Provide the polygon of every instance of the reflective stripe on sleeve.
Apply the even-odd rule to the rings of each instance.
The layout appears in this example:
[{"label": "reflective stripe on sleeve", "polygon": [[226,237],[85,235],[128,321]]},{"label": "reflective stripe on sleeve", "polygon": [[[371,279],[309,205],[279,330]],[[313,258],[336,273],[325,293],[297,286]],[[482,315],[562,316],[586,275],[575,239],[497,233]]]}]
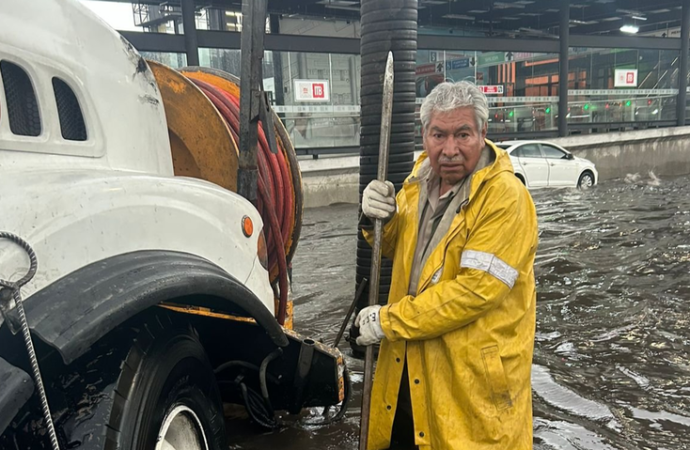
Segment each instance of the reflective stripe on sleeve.
[{"label": "reflective stripe on sleeve", "polygon": [[483,271],[493,276],[505,284],[512,289],[518,277],[518,271],[494,255],[489,253],[472,250],[465,250],[462,254],[460,267],[465,268],[469,268]]}]

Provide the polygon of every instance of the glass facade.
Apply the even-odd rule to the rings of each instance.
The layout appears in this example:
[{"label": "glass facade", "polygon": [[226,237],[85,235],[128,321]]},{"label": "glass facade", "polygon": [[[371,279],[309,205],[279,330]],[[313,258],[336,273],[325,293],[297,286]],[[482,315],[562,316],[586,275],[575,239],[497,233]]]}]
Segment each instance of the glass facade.
[{"label": "glass facade", "polygon": [[[675,120],[679,61],[678,51],[592,48],[570,48],[567,122],[573,134],[666,125]],[[489,133],[494,136],[518,136],[538,132],[556,132],[558,127],[559,59],[556,53],[423,50],[417,51],[416,82],[418,111],[426,95],[440,82],[467,80],[482,86],[490,103]],[[359,145],[360,55],[266,51],[263,64],[264,87],[270,94],[274,108],[281,117],[297,148],[349,147]],[[221,69],[239,76],[241,64],[240,50],[200,48],[200,65]],[[185,66],[185,54],[143,52],[144,56],[175,67]],[[309,88],[319,84],[325,92],[322,98],[317,99],[300,95],[299,89],[306,84]],[[421,124],[417,116],[417,135],[421,140]]]},{"label": "glass facade", "polygon": [[[677,100],[679,81],[679,51],[673,50],[571,47],[569,55],[568,98],[567,121],[570,134],[602,132],[674,125],[677,121]],[[497,138],[513,138],[556,135],[558,129],[559,107],[559,58],[557,53],[502,51],[446,50],[418,49],[415,69],[417,110],[428,93],[440,82],[468,80],[482,87],[490,104],[489,134]],[[342,148],[359,146],[360,110],[360,55],[349,54],[265,51],[263,60],[264,88],[269,94],[274,108],[283,121],[296,147],[300,149]],[[199,48],[200,65],[221,69],[239,77],[241,69],[240,50]],[[179,69],[187,64],[185,53],[143,52],[142,56]],[[421,124],[417,115],[417,138],[421,143]],[[319,89],[321,96],[307,95],[310,89]]]},{"label": "glass facade", "polygon": [[[359,111],[360,59],[358,55],[286,52],[276,52],[268,51],[264,54],[263,65],[264,89],[269,93],[274,109],[278,113],[297,148],[338,147],[359,145]],[[239,76],[241,68],[240,50],[231,50],[202,48],[199,53],[201,66],[217,68]],[[324,94],[318,98],[300,95],[299,89],[306,87],[311,89],[319,85]]]},{"label": "glass facade", "polygon": [[186,54],[182,53],[162,52],[153,52],[141,51],[140,53],[143,58],[152,60],[168,66],[174,68],[181,68],[186,66]]},{"label": "glass facade", "polygon": [[568,124],[588,124],[595,123],[610,124],[612,129],[626,126],[641,127],[652,125],[659,121],[676,121],[676,105],[678,89],[679,55],[678,51],[656,50],[571,48],[569,67],[570,71],[569,86]]},{"label": "glass facade", "polygon": [[[489,134],[499,133],[503,134],[553,130],[557,129],[557,121],[553,112],[554,103],[558,103],[557,94],[559,64],[557,54],[520,52],[443,51],[419,50],[417,54],[416,78],[417,82],[417,103],[421,104],[425,96],[440,82],[468,80],[475,83],[483,88],[489,102],[490,109],[489,120]],[[421,136],[421,125],[418,121],[417,133]]]}]

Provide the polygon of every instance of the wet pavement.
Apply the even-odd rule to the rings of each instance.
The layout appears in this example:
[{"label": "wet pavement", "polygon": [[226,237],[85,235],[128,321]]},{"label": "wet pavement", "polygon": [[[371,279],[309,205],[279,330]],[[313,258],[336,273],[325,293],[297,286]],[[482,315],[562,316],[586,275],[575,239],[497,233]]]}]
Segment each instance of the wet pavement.
[{"label": "wet pavement", "polygon": [[[690,449],[690,194],[690,176],[666,180],[632,176],[625,180],[606,183],[588,191],[567,190],[533,191],[540,224],[540,243],[536,265],[538,291],[536,340],[533,371],[535,450]],[[301,242],[293,264],[296,330],[332,343],[354,292],[357,209],[355,205],[339,205],[306,211]],[[355,380],[355,395],[342,422],[322,428],[313,424],[321,419],[321,409],[315,408],[287,421],[291,424],[278,432],[264,433],[242,419],[231,421],[232,449],[357,449],[362,361],[350,357],[349,344],[341,343]]]}]

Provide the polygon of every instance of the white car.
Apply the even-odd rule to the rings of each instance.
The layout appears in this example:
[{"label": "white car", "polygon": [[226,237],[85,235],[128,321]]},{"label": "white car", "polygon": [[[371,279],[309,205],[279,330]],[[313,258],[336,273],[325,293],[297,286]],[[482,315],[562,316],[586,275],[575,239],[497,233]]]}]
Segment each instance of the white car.
[{"label": "white car", "polygon": [[563,148],[555,144],[542,141],[524,140],[526,141],[506,141],[495,144],[508,152],[516,175],[528,188],[557,187],[567,187],[588,188],[598,184],[598,173],[592,161],[577,157]]}]

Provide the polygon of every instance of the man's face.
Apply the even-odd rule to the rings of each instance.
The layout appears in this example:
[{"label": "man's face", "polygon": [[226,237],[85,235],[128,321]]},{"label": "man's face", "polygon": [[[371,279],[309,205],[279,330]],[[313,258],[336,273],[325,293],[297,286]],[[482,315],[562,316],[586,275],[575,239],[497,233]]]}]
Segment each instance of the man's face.
[{"label": "man's face", "polygon": [[424,147],[429,157],[432,168],[441,179],[442,185],[451,186],[455,185],[474,170],[485,145],[484,138],[486,137],[487,129],[486,124],[481,131],[478,128],[473,107],[464,107],[446,112],[433,112],[429,123],[423,134]]}]

